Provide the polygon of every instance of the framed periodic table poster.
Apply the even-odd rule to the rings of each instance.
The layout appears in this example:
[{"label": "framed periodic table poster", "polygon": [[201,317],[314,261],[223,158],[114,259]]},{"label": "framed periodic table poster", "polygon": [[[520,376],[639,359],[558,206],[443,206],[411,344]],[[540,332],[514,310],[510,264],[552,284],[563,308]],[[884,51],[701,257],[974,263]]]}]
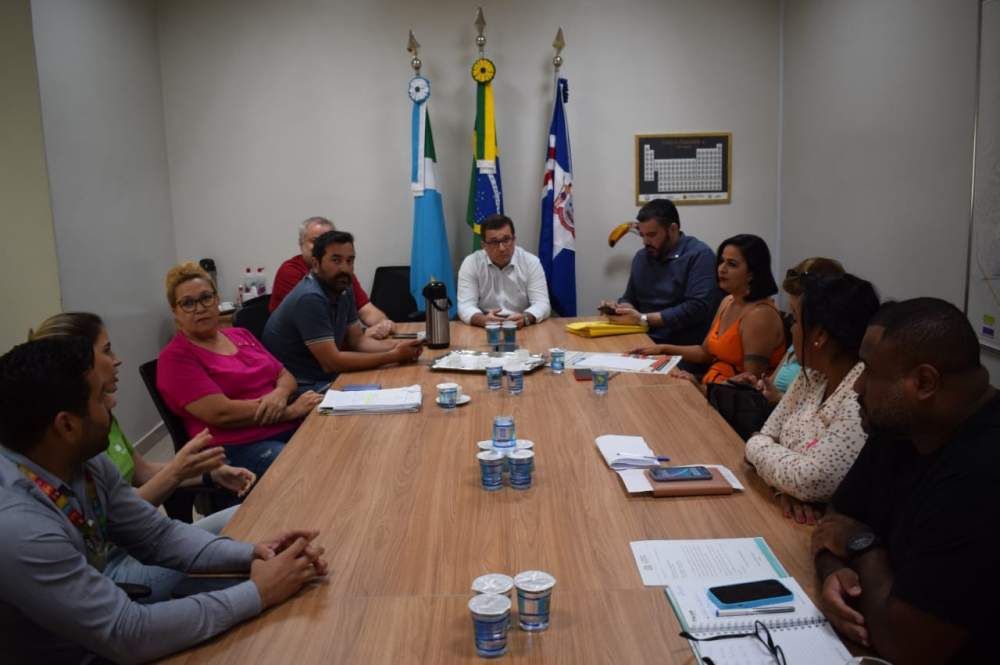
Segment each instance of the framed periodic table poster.
[{"label": "framed periodic table poster", "polygon": [[721,204],[731,202],[732,180],[732,132],[708,132],[704,133],[688,133],[635,135],[636,185],[636,205],[641,206],[650,201],[663,198],[669,199],[676,204]]}]

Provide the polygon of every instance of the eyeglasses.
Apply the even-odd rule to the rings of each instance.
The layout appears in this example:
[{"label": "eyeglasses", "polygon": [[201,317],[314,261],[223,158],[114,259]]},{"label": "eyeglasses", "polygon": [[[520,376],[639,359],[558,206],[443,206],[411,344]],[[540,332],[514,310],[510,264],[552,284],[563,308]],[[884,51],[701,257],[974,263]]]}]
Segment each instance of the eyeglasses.
[{"label": "eyeglasses", "polygon": [[[754,621],[754,632],[748,633],[740,633],[721,635],[711,637],[699,638],[692,635],[686,631],[681,632],[680,636],[686,639],[694,641],[712,641],[752,637],[756,637],[765,647],[778,665],[787,665],[787,661],[781,647],[775,644],[767,627],[761,621]],[[702,658],[704,665],[714,665],[712,659],[708,658]]]},{"label": "eyeglasses", "polygon": [[216,304],[218,297],[216,293],[211,293],[207,292],[202,294],[197,298],[185,298],[177,301],[177,305],[185,312],[190,313],[195,311],[198,304],[203,308],[208,309]]},{"label": "eyeglasses", "polygon": [[507,236],[502,238],[487,241],[485,240],[481,243],[492,248],[496,248],[514,243],[515,237],[513,236]]}]

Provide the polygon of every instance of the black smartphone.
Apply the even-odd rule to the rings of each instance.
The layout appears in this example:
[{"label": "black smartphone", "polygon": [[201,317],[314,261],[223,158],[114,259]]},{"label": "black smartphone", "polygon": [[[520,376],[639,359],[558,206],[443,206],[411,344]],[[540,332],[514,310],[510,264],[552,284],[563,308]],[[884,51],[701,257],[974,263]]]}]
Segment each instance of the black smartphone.
[{"label": "black smartphone", "polygon": [[719,609],[748,608],[778,603],[794,601],[794,596],[790,590],[776,579],[767,579],[758,581],[711,587],[707,590],[709,598]]},{"label": "black smartphone", "polygon": [[602,305],[598,307],[599,313],[606,315],[613,315],[617,312],[614,307],[607,305]]},{"label": "black smartphone", "polygon": [[390,335],[391,339],[416,339],[421,335],[416,332],[397,332]]},{"label": "black smartphone", "polygon": [[574,378],[579,381],[590,381],[592,378],[592,373],[590,369],[586,368],[573,369],[574,373]]},{"label": "black smartphone", "polygon": [[687,466],[685,467],[654,467],[650,469],[650,476],[655,480],[661,482],[683,481],[706,480],[712,480],[711,472],[705,466]]}]

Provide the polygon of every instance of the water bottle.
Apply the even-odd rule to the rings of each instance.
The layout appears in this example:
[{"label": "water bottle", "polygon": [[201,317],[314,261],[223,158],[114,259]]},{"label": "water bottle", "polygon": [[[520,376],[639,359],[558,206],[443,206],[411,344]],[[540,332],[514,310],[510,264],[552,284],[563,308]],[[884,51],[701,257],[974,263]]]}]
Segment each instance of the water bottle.
[{"label": "water bottle", "polygon": [[267,292],[267,277],[263,266],[258,266],[255,282],[256,280],[257,296],[264,296]]}]

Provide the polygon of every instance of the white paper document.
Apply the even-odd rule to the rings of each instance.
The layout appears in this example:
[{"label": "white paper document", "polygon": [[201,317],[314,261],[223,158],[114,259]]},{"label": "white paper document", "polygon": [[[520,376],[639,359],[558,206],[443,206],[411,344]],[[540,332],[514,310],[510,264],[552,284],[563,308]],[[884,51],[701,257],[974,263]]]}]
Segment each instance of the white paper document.
[{"label": "white paper document", "polygon": [[621,354],[584,352],[580,351],[567,351],[566,356],[566,366],[575,369],[605,369],[619,372],[668,374],[681,360],[680,356],[672,356],[638,357]]},{"label": "white paper document", "polygon": [[416,384],[408,387],[379,390],[355,391],[346,391],[328,390],[318,408],[319,412],[325,414],[348,414],[410,412],[419,410],[422,400],[422,395],[420,385]]},{"label": "white paper document", "polygon": [[673,540],[632,541],[630,545],[644,585],[649,586],[667,586],[675,582],[700,582],[713,585],[788,576],[762,537],[732,539]]},{"label": "white paper document", "polygon": [[632,469],[641,469],[658,466],[661,464],[656,455],[649,447],[641,436],[610,435],[603,435],[594,440],[609,467],[615,470]]}]

